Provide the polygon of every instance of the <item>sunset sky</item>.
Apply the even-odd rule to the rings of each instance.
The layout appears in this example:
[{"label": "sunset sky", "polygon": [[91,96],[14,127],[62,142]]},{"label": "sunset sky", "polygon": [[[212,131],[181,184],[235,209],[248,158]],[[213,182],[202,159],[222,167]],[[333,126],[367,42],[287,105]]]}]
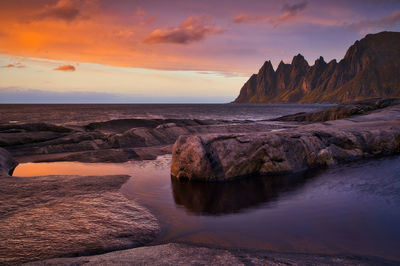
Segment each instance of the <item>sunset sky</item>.
[{"label": "sunset sky", "polygon": [[150,0],[144,1],[112,0],[0,0],[0,103],[21,102],[117,102],[136,103],[229,102],[233,100],[250,74],[256,72],[265,60],[271,60],[275,68],[281,59],[285,62],[290,62],[293,56],[301,52],[311,65],[321,55],[327,60],[342,59],[348,47],[367,33],[375,33],[383,30],[400,31],[400,0],[361,0],[357,1],[291,0],[286,1],[248,0],[206,0],[200,1],[178,0]]}]

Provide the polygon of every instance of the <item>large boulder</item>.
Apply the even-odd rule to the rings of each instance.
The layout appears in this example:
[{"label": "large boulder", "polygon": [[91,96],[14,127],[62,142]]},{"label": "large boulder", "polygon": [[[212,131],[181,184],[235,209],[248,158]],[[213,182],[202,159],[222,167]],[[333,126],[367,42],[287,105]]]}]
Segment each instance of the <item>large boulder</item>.
[{"label": "large boulder", "polygon": [[251,175],[281,174],[299,172],[313,167],[329,165],[352,160],[400,153],[400,106],[398,105],[376,113],[346,120],[337,120],[330,122],[311,124],[292,129],[275,132],[268,132],[241,134],[214,134],[181,136],[174,145],[171,169],[171,175],[179,179],[183,179],[207,181],[221,181]]},{"label": "large boulder", "polygon": [[12,157],[8,151],[0,147],[0,176],[6,175],[6,176],[10,175],[11,176],[12,175],[15,168],[18,164]]}]

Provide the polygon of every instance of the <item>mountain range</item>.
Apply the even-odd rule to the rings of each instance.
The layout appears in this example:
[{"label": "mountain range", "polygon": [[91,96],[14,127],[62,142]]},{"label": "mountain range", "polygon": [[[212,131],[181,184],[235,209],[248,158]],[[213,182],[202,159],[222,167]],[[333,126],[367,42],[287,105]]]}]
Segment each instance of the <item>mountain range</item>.
[{"label": "mountain range", "polygon": [[328,63],[321,56],[311,67],[301,54],[295,55],[290,65],[281,61],[275,71],[270,61],[265,62],[257,74],[253,74],[241,89],[239,96],[235,99],[234,103],[276,103],[280,102],[303,103],[330,103],[347,102],[375,97],[400,97],[400,32],[382,32],[375,34],[368,34],[362,39],[354,43],[347,51],[343,59],[338,62],[334,59]]}]

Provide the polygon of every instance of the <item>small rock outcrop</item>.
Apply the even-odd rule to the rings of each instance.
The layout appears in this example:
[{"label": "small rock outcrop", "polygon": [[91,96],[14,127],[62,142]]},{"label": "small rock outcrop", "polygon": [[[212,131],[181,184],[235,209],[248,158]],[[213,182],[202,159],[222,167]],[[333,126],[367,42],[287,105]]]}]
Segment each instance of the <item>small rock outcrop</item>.
[{"label": "small rock outcrop", "polygon": [[281,61],[275,72],[270,61],[266,61],[257,74],[253,74],[242,88],[234,103],[261,103],[294,102],[308,103],[319,102],[331,103],[356,101],[374,97],[400,97],[400,41],[400,32],[383,32],[375,34],[369,34],[364,38],[354,43],[348,50],[344,58],[339,63],[334,60],[326,63],[322,57],[316,60],[313,66],[309,66],[307,62],[301,54],[296,55],[290,64],[286,64]]},{"label": "small rock outcrop", "polygon": [[7,175],[5,176],[10,176],[12,175],[15,168],[18,164],[12,157],[8,151],[0,147],[0,176]]},{"label": "small rock outcrop", "polygon": [[298,172],[319,166],[331,165],[352,160],[400,153],[400,105],[396,105],[378,112],[345,120],[338,120],[301,126],[295,129],[291,129],[274,132],[267,132],[243,134],[215,134],[180,136],[174,145],[171,169],[171,174],[174,178],[207,181],[223,181],[245,176],[254,175],[282,174]]},{"label": "small rock outcrop", "polygon": [[370,112],[384,108],[395,105],[400,104],[400,99],[396,98],[383,99],[379,98],[375,98],[351,103],[346,103],[331,107],[329,107],[319,111],[306,113],[304,112],[288,115],[274,119],[272,121],[299,122],[322,122],[326,121],[346,118],[357,115],[361,115],[366,114]]}]

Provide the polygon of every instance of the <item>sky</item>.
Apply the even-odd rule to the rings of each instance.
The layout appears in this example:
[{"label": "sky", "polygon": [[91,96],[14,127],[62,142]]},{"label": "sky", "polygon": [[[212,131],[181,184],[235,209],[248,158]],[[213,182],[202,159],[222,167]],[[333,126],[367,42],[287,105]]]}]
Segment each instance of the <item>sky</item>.
[{"label": "sky", "polygon": [[252,73],[256,73],[263,63],[270,59],[275,68],[281,60],[289,64],[294,56],[301,52],[311,66],[319,56],[323,56],[327,62],[333,59],[342,59],[348,47],[369,33],[384,31],[400,31],[400,0],[289,0],[285,1],[257,0],[204,0],[200,1],[176,0],[0,0],[0,103],[195,103],[223,103],[233,101],[243,84]]}]

